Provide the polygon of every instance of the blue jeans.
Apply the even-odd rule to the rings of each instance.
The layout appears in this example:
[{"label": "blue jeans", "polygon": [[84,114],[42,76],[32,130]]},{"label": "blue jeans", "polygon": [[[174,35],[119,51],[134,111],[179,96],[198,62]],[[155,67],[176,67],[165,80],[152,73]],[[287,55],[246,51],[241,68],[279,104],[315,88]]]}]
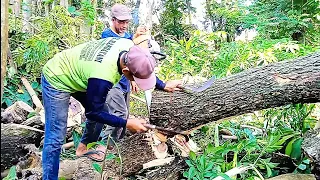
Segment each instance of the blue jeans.
[{"label": "blue jeans", "polygon": [[62,91],[56,89],[48,83],[43,74],[41,78],[43,101],[45,113],[45,133],[43,150],[42,155],[43,180],[58,180],[58,176],[60,156],[61,148],[64,142],[65,137],[67,128],[68,110],[70,97],[70,93]]},{"label": "blue jeans", "polygon": [[[45,113],[45,133],[43,150],[42,155],[43,180],[58,180],[59,164],[60,158],[61,148],[64,142],[65,137],[67,128],[68,112],[69,106],[70,96],[72,96],[76,99],[86,108],[86,93],[84,92],[70,93],[55,89],[54,87],[50,85],[43,75],[42,75],[41,79],[43,102]],[[91,125],[89,129],[87,129],[86,134],[86,138],[83,140],[89,142],[94,142],[96,138],[98,138],[102,129],[103,124],[92,121],[87,119],[86,123]]]}]

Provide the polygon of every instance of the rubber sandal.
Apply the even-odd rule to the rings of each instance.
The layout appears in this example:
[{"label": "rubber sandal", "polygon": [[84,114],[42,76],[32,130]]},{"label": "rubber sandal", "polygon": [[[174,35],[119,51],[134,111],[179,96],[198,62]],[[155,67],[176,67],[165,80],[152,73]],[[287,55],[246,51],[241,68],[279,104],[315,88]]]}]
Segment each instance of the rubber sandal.
[{"label": "rubber sandal", "polygon": [[78,157],[86,157],[92,160],[99,162],[103,162],[104,159],[103,158],[101,159],[96,158],[89,155],[95,154],[99,155],[97,154],[105,154],[103,151],[99,150],[92,150],[94,151],[89,151]]}]

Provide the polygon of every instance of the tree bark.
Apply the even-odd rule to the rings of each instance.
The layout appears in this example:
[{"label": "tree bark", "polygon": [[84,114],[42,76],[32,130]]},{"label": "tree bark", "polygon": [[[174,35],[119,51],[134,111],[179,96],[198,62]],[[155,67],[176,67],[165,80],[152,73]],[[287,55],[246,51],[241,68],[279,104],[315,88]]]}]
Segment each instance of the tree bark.
[{"label": "tree bark", "polygon": [[304,152],[311,161],[314,167],[313,171],[317,179],[320,179],[320,139],[320,129],[316,129],[318,130],[308,131],[308,132],[304,134],[304,139],[302,144],[302,148],[304,151]]},{"label": "tree bark", "polygon": [[32,108],[27,104],[22,101],[18,101],[6,109],[5,110],[1,115],[1,123],[15,123],[19,124],[27,120],[27,117],[29,113],[34,112],[33,108]]},{"label": "tree bark", "polygon": [[278,107],[289,104],[300,103],[313,103],[320,102],[320,53],[315,53],[308,56],[299,58],[295,60],[276,63],[261,67],[255,68],[224,78],[216,80],[211,87],[200,93],[195,93],[175,92],[172,94],[158,91],[154,92],[151,106],[150,119],[151,123],[159,126],[171,128],[177,130],[186,130],[214,121],[225,118],[268,108]]},{"label": "tree bark", "polygon": [[66,8],[67,10],[68,8],[68,0],[60,0],[60,6],[62,6]]},{"label": "tree bark", "polygon": [[147,27],[150,31],[151,33],[152,27],[152,10],[154,6],[154,0],[146,0],[144,1],[140,1],[139,10],[139,16],[138,14],[139,20],[139,25],[143,25]]},{"label": "tree bark", "polygon": [[1,102],[2,100],[4,86],[4,82],[6,73],[7,61],[8,42],[8,13],[9,1],[7,0],[2,0],[1,3]]},{"label": "tree bark", "polygon": [[1,171],[2,171],[9,168],[19,162],[19,158],[23,157],[28,153],[25,148],[25,145],[30,144],[34,144],[38,145],[40,144],[41,136],[44,134],[38,130],[31,127],[21,125],[17,124],[1,124]]},{"label": "tree bark", "polygon": [[31,15],[31,10],[32,0],[23,0],[22,11],[23,20],[22,23],[22,31],[27,33],[31,33],[32,31],[30,23]]},{"label": "tree bark", "polygon": [[19,0],[14,0],[14,13],[15,17],[18,17],[20,15],[21,5],[21,1]]}]

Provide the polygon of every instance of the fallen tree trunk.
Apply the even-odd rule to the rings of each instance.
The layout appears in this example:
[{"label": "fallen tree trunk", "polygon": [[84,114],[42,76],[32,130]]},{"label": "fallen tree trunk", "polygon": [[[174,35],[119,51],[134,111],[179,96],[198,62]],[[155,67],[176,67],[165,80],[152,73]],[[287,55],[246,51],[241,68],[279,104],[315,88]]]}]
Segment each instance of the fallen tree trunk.
[{"label": "fallen tree trunk", "polygon": [[[142,172],[141,176],[148,176],[152,177],[161,176],[161,179],[166,179],[166,177],[176,177],[170,179],[180,179],[178,178],[187,166],[183,159],[179,157],[176,157],[175,160],[167,164],[157,164],[159,165],[156,172],[154,171],[150,172],[146,169],[143,169],[143,165],[149,162],[157,159],[152,148],[149,136],[149,134],[143,134],[135,134],[129,137],[124,138],[118,145],[121,158],[121,164],[115,160],[106,160],[104,169],[103,174],[103,179],[124,179],[131,176],[135,176],[140,170]],[[101,175],[93,168],[92,163],[98,163],[101,167],[103,162],[95,162],[85,157],[70,161],[64,161],[60,162],[59,177],[63,177],[67,179],[99,179]],[[34,179],[39,179],[41,176],[41,168],[42,167],[38,166],[27,169],[22,170],[22,179],[26,179],[31,177]],[[117,156],[118,152],[116,148],[108,153],[112,153]]]},{"label": "fallen tree trunk", "polygon": [[171,94],[159,91],[154,92],[151,106],[150,117],[150,122],[153,124],[178,130],[187,130],[210,122],[229,117],[251,112],[258,110],[282,106],[287,104],[300,103],[313,103],[320,102],[320,53],[314,53],[314,54],[291,61],[280,62],[261,67],[255,68],[224,78],[216,80],[211,87],[202,92],[198,93],[175,92]]},{"label": "fallen tree trunk", "polygon": [[34,144],[39,145],[43,131],[41,131],[37,129],[31,127],[18,124],[1,124],[1,171],[5,170],[18,163],[20,158],[25,156],[28,152],[25,148],[26,145],[30,144]]}]

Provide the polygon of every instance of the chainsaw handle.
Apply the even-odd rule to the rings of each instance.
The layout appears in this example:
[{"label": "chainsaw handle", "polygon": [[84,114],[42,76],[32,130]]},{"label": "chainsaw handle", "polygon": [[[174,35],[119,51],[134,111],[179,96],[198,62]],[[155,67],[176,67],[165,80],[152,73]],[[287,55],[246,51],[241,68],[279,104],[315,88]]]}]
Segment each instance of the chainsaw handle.
[{"label": "chainsaw handle", "polygon": [[157,57],[158,60],[162,60],[166,59],[166,54],[160,52],[154,51],[149,52],[153,55],[157,55],[161,57]]},{"label": "chainsaw handle", "polygon": [[144,124],[145,127],[149,129],[155,129],[157,127],[154,125],[148,124]]}]

